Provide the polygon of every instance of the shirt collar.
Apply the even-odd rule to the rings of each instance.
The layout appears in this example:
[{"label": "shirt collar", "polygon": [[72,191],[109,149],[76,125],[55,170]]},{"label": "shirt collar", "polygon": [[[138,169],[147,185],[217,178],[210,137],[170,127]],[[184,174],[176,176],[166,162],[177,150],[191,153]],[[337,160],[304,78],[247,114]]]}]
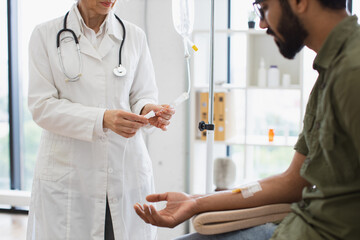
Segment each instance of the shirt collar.
[{"label": "shirt collar", "polygon": [[[115,37],[115,38],[119,40],[123,40],[123,30],[121,25],[116,18],[112,9],[108,14],[101,26],[101,28],[104,27],[105,33]],[[79,37],[82,32],[83,34],[83,27],[82,25],[86,26],[79,11],[77,7],[77,3],[75,3],[70,11],[67,26],[68,24],[68,28],[72,29],[76,34]],[[71,18],[71,15],[74,15],[74,18]],[[76,19],[78,21],[73,21]]]},{"label": "shirt collar", "polygon": [[341,21],[330,33],[317,55],[314,61],[313,66],[314,70],[327,69],[333,60],[337,55],[343,45],[350,36],[354,31],[354,29],[358,26],[357,22],[358,18],[354,15],[355,16],[350,16]]}]

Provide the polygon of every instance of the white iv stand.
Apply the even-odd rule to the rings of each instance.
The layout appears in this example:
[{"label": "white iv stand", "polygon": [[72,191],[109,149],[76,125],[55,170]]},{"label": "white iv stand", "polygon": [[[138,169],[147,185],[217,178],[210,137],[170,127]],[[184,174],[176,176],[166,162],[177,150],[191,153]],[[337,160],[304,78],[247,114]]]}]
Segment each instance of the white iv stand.
[{"label": "white iv stand", "polygon": [[[174,26],[176,30],[183,38],[187,71],[188,87],[187,91],[182,94],[174,101],[172,105],[175,106],[181,103],[189,98],[190,90],[190,55],[188,46],[190,45],[193,50],[197,51],[197,47],[189,40],[193,29],[194,13],[194,0],[172,0],[172,9]],[[211,45],[210,54],[210,59],[209,102],[208,119],[209,123],[201,122],[199,124],[200,131],[207,130],[207,151],[206,174],[206,192],[208,193],[213,192],[213,157],[214,135],[213,113],[214,97],[214,85],[213,74],[214,58],[213,54],[214,50],[214,0],[211,0],[211,14],[210,47]]]},{"label": "white iv stand", "polygon": [[199,123],[199,127],[200,131],[207,130],[207,138],[206,136],[207,144],[206,167],[206,193],[210,193],[213,192],[213,157],[214,137],[214,133],[215,125],[213,124],[213,120],[214,112],[213,114],[214,106],[214,76],[213,78],[214,72],[214,0],[211,0],[211,17],[210,40],[210,66],[209,71],[210,69],[209,78],[209,98],[208,119],[209,123],[207,125],[203,121]]}]

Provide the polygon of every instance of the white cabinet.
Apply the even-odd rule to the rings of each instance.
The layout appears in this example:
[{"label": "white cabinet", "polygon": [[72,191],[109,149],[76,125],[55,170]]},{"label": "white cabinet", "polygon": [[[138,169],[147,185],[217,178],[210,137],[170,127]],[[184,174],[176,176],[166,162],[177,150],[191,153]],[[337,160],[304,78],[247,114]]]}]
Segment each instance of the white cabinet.
[{"label": "white cabinet", "polygon": [[[280,53],[272,37],[261,30],[227,30],[221,31],[217,30],[215,34],[214,55],[214,70],[215,92],[220,91],[230,92],[233,94],[231,111],[235,111],[233,115],[232,123],[224,127],[232,126],[234,132],[233,137],[224,141],[215,141],[214,152],[214,158],[229,156],[233,159],[237,167],[237,181],[233,184],[238,185],[245,182],[283,171],[290,163],[293,153],[293,146],[296,142],[299,133],[302,127],[304,97],[303,78],[303,51],[292,60],[285,59]],[[193,56],[192,65],[192,94],[190,102],[190,145],[191,193],[200,193],[205,192],[206,141],[200,140],[198,127],[199,117],[199,104],[196,100],[198,92],[208,91],[209,71],[209,31],[194,31],[193,38],[200,50]],[[260,66],[261,59],[264,59],[266,71],[272,65],[276,65],[280,72],[280,85],[275,87],[258,87],[258,70]],[[269,142],[268,129],[274,129],[275,134],[273,142]],[[283,87],[282,78],[285,73],[291,80]]]}]

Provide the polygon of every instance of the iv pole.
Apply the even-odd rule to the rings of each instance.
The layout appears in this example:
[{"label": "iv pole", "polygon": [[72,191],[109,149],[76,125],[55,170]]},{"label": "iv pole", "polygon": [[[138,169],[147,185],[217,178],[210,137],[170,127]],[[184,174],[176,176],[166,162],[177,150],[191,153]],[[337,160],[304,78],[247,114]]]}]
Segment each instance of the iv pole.
[{"label": "iv pole", "polygon": [[213,155],[214,137],[214,133],[215,125],[213,124],[214,96],[214,68],[214,1],[216,0],[211,0],[211,17],[210,40],[210,57],[209,90],[208,123],[207,125],[203,120],[199,124],[199,131],[207,130],[207,138],[206,136],[207,144],[206,167],[206,193],[213,192]]}]

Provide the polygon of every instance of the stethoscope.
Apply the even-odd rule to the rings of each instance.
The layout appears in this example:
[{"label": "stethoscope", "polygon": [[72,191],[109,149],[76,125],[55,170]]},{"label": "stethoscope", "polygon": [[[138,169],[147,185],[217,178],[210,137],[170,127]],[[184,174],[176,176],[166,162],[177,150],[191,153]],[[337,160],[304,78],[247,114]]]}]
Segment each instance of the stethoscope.
[{"label": "stethoscope", "polygon": [[[68,11],[65,15],[63,25],[63,29],[60,30],[57,34],[57,47],[58,55],[62,71],[67,78],[66,81],[73,82],[77,81],[80,79],[82,70],[82,65],[80,49],[79,42],[77,37],[73,30],[67,28],[67,18],[69,13]],[[80,62],[79,69],[79,73],[74,76],[71,76],[66,72],[62,59],[60,44],[60,37],[63,32],[67,32],[71,33],[76,44],[78,56],[79,64]],[[115,14],[114,14],[117,20],[118,20],[122,27],[123,31],[123,39],[120,45],[119,52],[119,65],[114,68],[113,72],[115,76],[121,77],[126,75],[126,69],[121,63],[121,54],[126,35],[126,30],[124,24],[119,17]],[[70,38],[72,38],[68,36],[63,39]]]}]

